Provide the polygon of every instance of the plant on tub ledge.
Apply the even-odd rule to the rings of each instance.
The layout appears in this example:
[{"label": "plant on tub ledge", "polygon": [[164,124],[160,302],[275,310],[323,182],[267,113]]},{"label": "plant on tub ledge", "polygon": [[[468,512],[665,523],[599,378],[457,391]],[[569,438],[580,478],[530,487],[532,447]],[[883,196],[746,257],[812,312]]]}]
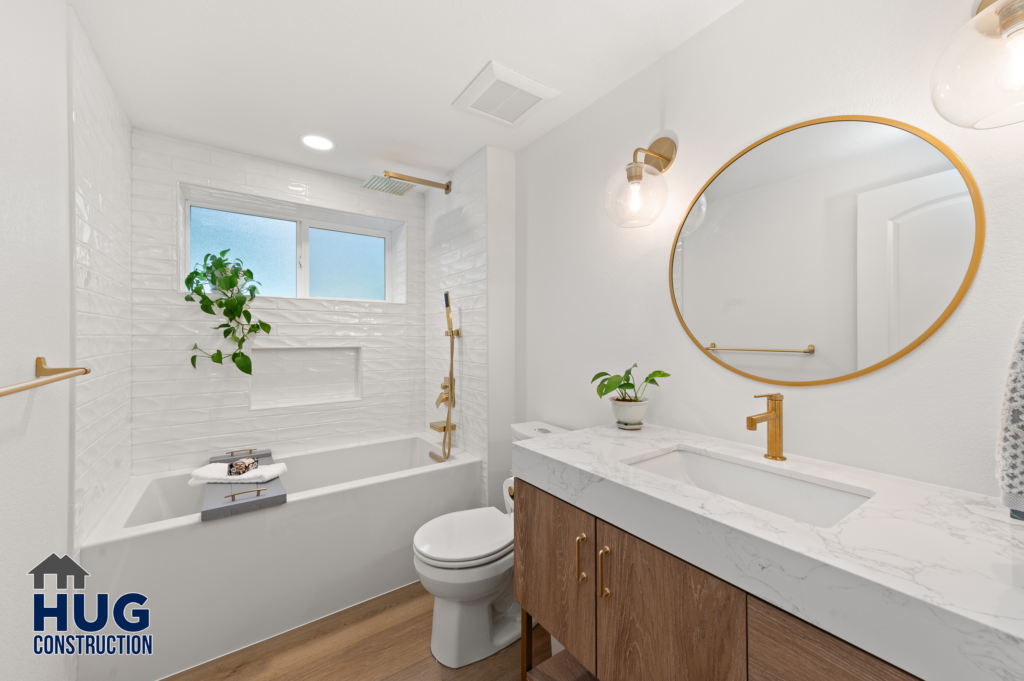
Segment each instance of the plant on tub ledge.
[{"label": "plant on tub ledge", "polygon": [[600,372],[593,377],[591,383],[603,378],[597,386],[597,393],[600,398],[613,393],[618,393],[611,400],[613,412],[619,428],[629,430],[639,430],[642,426],[649,403],[644,394],[648,385],[659,385],[656,379],[671,376],[663,371],[653,371],[643,381],[638,383],[632,373],[638,364],[634,364],[621,375],[611,375],[607,372]]},{"label": "plant on tub ledge", "polygon": [[[198,303],[203,312],[212,315],[222,314],[227,322],[213,328],[222,331],[224,338],[235,344],[236,348],[229,356],[236,367],[245,374],[252,375],[252,361],[244,351],[244,345],[250,336],[262,332],[269,333],[272,325],[254,318],[248,308],[259,292],[251,270],[245,268],[240,259],[227,260],[228,248],[218,255],[208,254],[204,256],[203,263],[195,268],[185,279],[186,288],[190,291],[184,300]],[[194,344],[193,351],[197,351],[215,363],[222,364],[225,356],[221,349],[209,354]],[[191,364],[195,369],[198,355],[191,355]]]}]

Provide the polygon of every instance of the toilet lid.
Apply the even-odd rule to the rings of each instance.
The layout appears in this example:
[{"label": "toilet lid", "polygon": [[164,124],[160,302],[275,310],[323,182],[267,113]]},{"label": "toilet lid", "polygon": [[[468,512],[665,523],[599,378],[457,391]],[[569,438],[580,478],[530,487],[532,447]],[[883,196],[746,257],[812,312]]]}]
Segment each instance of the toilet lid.
[{"label": "toilet lid", "polygon": [[422,526],[414,535],[414,549],[421,555],[434,560],[457,562],[481,559],[498,553],[509,547],[513,541],[513,519],[492,506],[456,512],[435,518]]}]

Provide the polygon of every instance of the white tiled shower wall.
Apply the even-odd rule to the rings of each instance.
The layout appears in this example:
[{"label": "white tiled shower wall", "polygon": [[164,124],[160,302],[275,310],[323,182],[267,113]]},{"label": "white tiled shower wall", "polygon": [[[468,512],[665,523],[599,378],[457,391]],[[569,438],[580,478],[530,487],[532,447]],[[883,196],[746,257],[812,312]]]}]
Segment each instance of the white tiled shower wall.
[{"label": "white tiled shower wall", "polygon": [[[249,446],[268,447],[284,453],[423,431],[424,418],[424,195],[415,192],[399,197],[365,189],[347,178],[136,131],[133,135],[132,384],[132,471],[137,474],[195,466],[226,450]],[[188,362],[193,342],[210,351],[220,346],[213,319],[185,300],[179,289],[178,215],[180,182],[405,222],[405,252],[394,254],[405,262],[405,302],[376,302],[258,297],[252,306],[255,316],[271,324],[274,347],[321,348],[361,347],[362,400],[249,411],[250,379],[232,366],[216,366],[207,361],[194,370]]]},{"label": "white tiled shower wall", "polygon": [[74,540],[77,547],[109,506],[131,474],[131,205],[131,127],[73,10],[68,10],[73,190],[75,345],[75,365],[91,367],[92,373],[72,381],[75,419],[74,466]]},{"label": "white tiled shower wall", "polygon": [[[76,540],[86,536],[130,475],[197,466],[213,454],[244,446],[269,446],[282,453],[423,431],[424,424],[444,417],[433,405],[449,366],[443,292],[451,291],[455,325],[463,331],[456,347],[458,445],[484,459],[483,500],[487,495],[488,403],[487,298],[487,149],[481,150],[453,174],[454,193],[412,193],[402,198],[363,189],[351,179],[138,131],[133,131],[72,11],[70,22],[75,190],[77,362],[92,367],[93,374],[77,382]],[[344,389],[325,403],[250,409],[253,384],[233,367],[201,363],[195,371],[187,362],[193,342],[210,349],[219,347],[214,320],[183,300],[179,282],[181,185],[225,190],[403,222],[395,232],[393,297],[390,303],[261,297],[253,304],[255,315],[274,325],[274,333],[255,347],[313,348],[358,358],[358,384],[353,386],[346,368]]]},{"label": "white tiled shower wall", "polygon": [[442,379],[448,375],[450,351],[443,294],[449,290],[453,313],[453,327],[461,329],[461,337],[455,340],[455,390],[456,404],[452,420],[458,424],[453,444],[483,458],[482,477],[483,501],[487,502],[488,387],[487,344],[487,149],[483,148],[452,174],[452,193],[447,195],[439,191],[426,193],[426,303],[426,423],[444,419],[447,411],[435,407]]}]

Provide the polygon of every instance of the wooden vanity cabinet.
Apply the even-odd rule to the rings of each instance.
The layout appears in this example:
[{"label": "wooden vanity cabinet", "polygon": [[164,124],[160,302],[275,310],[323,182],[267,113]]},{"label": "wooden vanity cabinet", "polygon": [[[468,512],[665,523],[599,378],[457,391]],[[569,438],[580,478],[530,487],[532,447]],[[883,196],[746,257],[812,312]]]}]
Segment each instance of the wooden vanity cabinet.
[{"label": "wooden vanity cabinet", "polygon": [[747,678],[746,629],[746,594],[735,587],[617,528],[597,519],[597,550],[602,553],[599,568],[597,611],[597,674],[602,681],[650,681],[671,680],[708,681],[743,681]]},{"label": "wooden vanity cabinet", "polygon": [[[523,678],[535,681],[834,681],[921,681],[908,673],[729,584],[668,553],[553,496],[517,479],[515,483],[515,599],[567,649],[531,672],[532,658],[524,651]],[[587,540],[579,541],[580,563],[576,563],[577,539],[585,535]],[[529,644],[529,629],[525,628],[524,643]]]},{"label": "wooden vanity cabinet", "polygon": [[919,681],[921,680],[828,633],[753,596],[748,596],[749,681]]},{"label": "wooden vanity cabinet", "polygon": [[[587,671],[604,681],[746,681],[746,593],[518,479],[515,484],[515,596],[524,610],[546,628]],[[576,567],[577,540],[585,534],[587,540],[579,542],[581,580]]]},{"label": "wooden vanity cabinet", "polygon": [[[514,487],[515,511],[515,544],[514,585],[516,601],[556,639],[564,646],[569,653],[591,673],[596,674],[595,597],[595,542],[596,522],[594,517],[559,499],[517,479]],[[576,565],[577,546],[580,558],[578,574]]]}]

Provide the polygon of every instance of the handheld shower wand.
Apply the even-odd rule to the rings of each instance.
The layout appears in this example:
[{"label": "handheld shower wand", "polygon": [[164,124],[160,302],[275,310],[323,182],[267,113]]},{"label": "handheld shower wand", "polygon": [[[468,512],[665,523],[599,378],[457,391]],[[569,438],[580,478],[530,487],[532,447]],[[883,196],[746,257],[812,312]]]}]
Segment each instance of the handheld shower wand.
[{"label": "handheld shower wand", "polygon": [[448,460],[451,454],[452,440],[452,433],[456,427],[451,423],[452,417],[452,410],[455,405],[454,380],[454,340],[461,335],[459,329],[453,329],[452,316],[449,292],[444,292],[447,324],[448,329],[445,334],[450,340],[450,362],[448,378],[441,383],[442,392],[435,402],[435,407],[439,407],[444,402],[447,406],[447,416],[445,422],[436,422],[431,424],[432,429],[443,431],[442,451],[440,455],[432,451],[429,452],[431,458],[439,462],[444,462]]}]

